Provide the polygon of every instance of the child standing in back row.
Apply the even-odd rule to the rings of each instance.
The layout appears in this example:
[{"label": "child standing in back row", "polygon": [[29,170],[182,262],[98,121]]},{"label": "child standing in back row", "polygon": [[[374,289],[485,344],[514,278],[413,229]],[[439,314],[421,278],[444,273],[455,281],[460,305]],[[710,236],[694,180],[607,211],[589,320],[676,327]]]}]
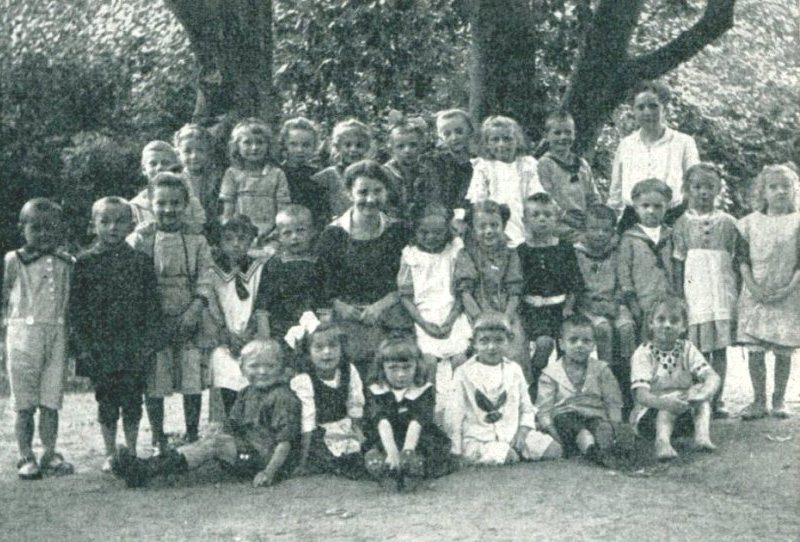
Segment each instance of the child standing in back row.
[{"label": "child standing in back row", "polygon": [[232,131],[229,143],[229,154],[231,165],[224,174],[219,197],[223,203],[223,216],[228,219],[235,214],[247,215],[258,228],[259,234],[258,245],[263,245],[275,227],[275,217],[279,209],[291,201],[286,178],[282,170],[273,164],[271,157],[272,136],[269,127],[259,119],[249,118],[237,124]]},{"label": "child standing in back row", "polygon": [[744,282],[738,308],[738,340],[748,345],[748,363],[755,401],[742,412],[743,419],[761,418],[767,415],[765,351],[772,350],[775,357],[774,390],[772,397],[772,415],[780,419],[790,416],[784,400],[790,374],[792,353],[800,344],[800,214],[797,210],[798,175],[786,165],[766,166],[756,179],[753,192],[753,208],[757,210],[738,221],[738,228],[745,242],[741,255],[740,269]]},{"label": "child standing in back row", "polygon": [[467,199],[474,203],[490,199],[508,206],[511,214],[504,231],[509,239],[509,246],[515,247],[525,241],[525,228],[523,224],[523,211],[524,201],[530,196],[544,190],[539,181],[536,160],[527,154],[526,142],[521,128],[515,120],[507,117],[493,116],[485,120],[481,128],[481,144],[483,157],[476,160]]},{"label": "child standing in back row", "polygon": [[[14,430],[20,455],[17,465],[18,475],[23,480],[39,479],[44,474],[53,475],[72,474],[73,468],[56,449],[59,415],[63,399],[63,389],[66,376],[66,334],[65,319],[69,294],[69,284],[74,258],[58,250],[59,236],[63,228],[61,208],[49,199],[36,198],[26,202],[19,214],[19,227],[25,240],[25,246],[5,255],[2,294],[6,358],[13,405],[16,415]],[[34,432],[34,414],[39,409],[39,434],[45,450],[38,463],[32,447]]]},{"label": "child standing in back row", "polygon": [[183,168],[183,175],[189,185],[190,193],[198,199],[203,208],[207,222],[212,223],[220,214],[219,209],[220,171],[215,165],[213,155],[214,148],[212,135],[208,130],[197,124],[186,124],[174,134],[173,142]]},{"label": "child standing in back row", "polygon": [[286,176],[291,202],[305,206],[311,213],[313,221],[315,236],[333,219],[327,188],[312,179],[319,170],[313,163],[319,144],[319,134],[318,127],[310,120],[303,117],[297,117],[285,121],[280,131],[279,138],[283,159],[281,166]]},{"label": "child standing in back row", "polygon": [[383,165],[391,175],[393,183],[388,203],[390,210],[397,218],[408,221],[412,220],[412,215],[427,203],[425,189],[421,182],[419,158],[424,148],[426,124],[421,118],[401,120],[390,129],[388,143],[392,158]]},{"label": "child standing in back row", "polygon": [[331,136],[331,159],[335,164],[320,171],[313,176],[313,180],[323,186],[328,195],[330,211],[334,218],[340,216],[351,207],[352,201],[345,182],[344,172],[349,166],[369,157],[371,152],[372,142],[372,133],[369,126],[356,119],[349,119],[338,123],[334,126]]},{"label": "child standing in back row", "polygon": [[559,237],[574,242],[578,240],[579,235],[585,228],[585,214],[588,206],[600,202],[600,195],[594,182],[591,168],[585,160],[572,152],[572,148],[575,138],[575,126],[571,115],[563,110],[548,114],[545,124],[547,130],[546,137],[548,151],[540,158],[537,168],[539,179],[543,188],[549,193],[558,205],[562,213],[558,230]]},{"label": "child standing in back row", "polygon": [[722,418],[728,415],[721,400],[727,364],[726,348],[734,343],[735,306],[737,298],[736,254],[740,242],[735,219],[726,213],[714,208],[715,200],[721,189],[721,181],[717,168],[705,162],[691,166],[686,172],[682,193],[688,197],[688,209],[675,223],[673,237],[676,283],[688,305],[689,313],[688,337],[708,359],[723,382],[712,406],[714,417]]}]

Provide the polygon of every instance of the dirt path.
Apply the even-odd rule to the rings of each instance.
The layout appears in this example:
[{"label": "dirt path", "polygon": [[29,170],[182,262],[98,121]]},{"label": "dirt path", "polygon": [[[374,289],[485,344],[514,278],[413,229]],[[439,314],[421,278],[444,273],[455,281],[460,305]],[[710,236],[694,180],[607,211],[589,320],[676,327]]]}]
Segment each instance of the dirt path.
[{"label": "dirt path", "polygon": [[[79,470],[75,476],[32,483],[17,481],[12,465],[16,458],[11,417],[3,397],[0,405],[0,540],[76,539],[247,540],[299,539],[370,540],[378,538],[394,540],[583,540],[587,539],[718,540],[800,540],[800,372],[795,368],[789,396],[795,417],[787,421],[767,420],[745,423],[735,419],[713,424],[713,437],[721,449],[714,455],[688,453],[668,468],[654,467],[638,477],[600,469],[576,460],[489,469],[469,469],[436,481],[413,495],[388,494],[373,484],[321,476],[286,481],[277,487],[259,490],[220,475],[212,466],[172,485],[168,480],[142,491],[125,490],[120,482],[99,472],[102,456],[93,398],[89,393],[66,397],[60,442]],[[743,407],[750,395],[743,362],[734,359],[726,395],[734,409]],[[169,425],[178,430],[180,416],[177,398],[169,403]]]}]

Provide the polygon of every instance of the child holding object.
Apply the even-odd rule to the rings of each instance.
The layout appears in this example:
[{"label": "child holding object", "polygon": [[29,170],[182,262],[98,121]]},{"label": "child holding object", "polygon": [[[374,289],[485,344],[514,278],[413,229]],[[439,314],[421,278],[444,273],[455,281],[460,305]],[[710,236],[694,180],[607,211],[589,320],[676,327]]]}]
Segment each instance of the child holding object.
[{"label": "child holding object", "polygon": [[280,344],[273,340],[257,340],[245,345],[241,353],[242,371],[249,385],[241,390],[221,432],[209,435],[198,441],[144,460],[136,458],[125,447],[119,450],[112,463],[113,473],[124,479],[128,487],[143,487],[150,479],[162,475],[184,473],[212,460],[218,460],[230,467],[238,474],[251,479],[254,486],[269,486],[287,477],[293,468],[300,434],[300,403],[285,382],[284,356]]}]

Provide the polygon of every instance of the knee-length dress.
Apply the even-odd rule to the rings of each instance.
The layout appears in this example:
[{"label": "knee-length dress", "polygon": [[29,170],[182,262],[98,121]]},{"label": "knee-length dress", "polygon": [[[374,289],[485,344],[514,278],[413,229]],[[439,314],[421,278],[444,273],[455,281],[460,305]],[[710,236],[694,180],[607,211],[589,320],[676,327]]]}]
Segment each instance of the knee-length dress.
[{"label": "knee-length dress", "polygon": [[[244,337],[254,311],[254,303],[260,282],[265,259],[249,259],[249,264],[243,272],[240,268],[233,269],[221,263],[216,263],[210,270],[212,289],[212,297],[210,305],[211,315],[229,332]],[[229,389],[239,391],[249,384],[241,372],[238,356],[233,354],[227,344],[216,348],[212,351],[210,359],[212,382],[213,387]]]},{"label": "knee-length dress", "polygon": [[721,211],[701,215],[689,208],[676,223],[673,230],[673,242],[674,258],[684,262],[684,295],[689,308],[688,337],[702,352],[709,352],[727,347],[733,343],[733,326],[737,297],[737,278],[735,270],[735,259],[739,235],[733,217]]},{"label": "knee-length dress", "polygon": [[[796,212],[777,216],[769,216],[759,212],[754,212],[739,220],[737,226],[747,246],[742,258],[748,258],[754,281],[771,289],[787,286],[800,265],[800,213]],[[756,300],[745,285],[742,289],[738,306],[738,341],[746,343],[765,343],[791,348],[800,347],[800,288],[795,288],[783,300],[773,303],[763,303]]]}]

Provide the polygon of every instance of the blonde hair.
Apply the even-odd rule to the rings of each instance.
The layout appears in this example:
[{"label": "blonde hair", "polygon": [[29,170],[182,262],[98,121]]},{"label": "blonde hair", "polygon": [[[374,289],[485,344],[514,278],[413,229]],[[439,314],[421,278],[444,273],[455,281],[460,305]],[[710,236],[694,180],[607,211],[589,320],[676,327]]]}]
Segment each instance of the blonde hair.
[{"label": "blonde hair", "polygon": [[280,343],[274,339],[257,339],[246,344],[242,349],[240,353],[240,362],[243,366],[248,358],[249,359],[255,357],[269,356],[273,350],[277,351],[281,364],[283,365],[285,361],[283,349]]},{"label": "blonde hair", "polygon": [[173,146],[177,149],[184,140],[191,139],[196,139],[202,141],[209,151],[211,150],[213,138],[210,132],[205,128],[197,124],[189,123],[191,124],[186,124],[176,131],[173,137]]},{"label": "blonde hair", "polygon": [[468,126],[471,133],[475,133],[475,128],[472,119],[466,111],[457,108],[445,109],[434,114],[437,131],[440,123],[453,118],[462,118]]},{"label": "blonde hair", "polygon": [[505,129],[509,130],[516,143],[515,158],[527,154],[527,144],[521,127],[518,122],[509,117],[503,116],[490,116],[481,124],[480,151],[480,155],[484,158],[492,158],[487,147],[487,134],[489,130],[498,129]]},{"label": "blonde hair", "polygon": [[290,131],[295,130],[299,130],[312,133],[314,137],[314,148],[315,154],[318,149],[319,141],[319,129],[314,121],[304,117],[300,116],[286,120],[283,124],[279,133],[278,138],[281,154],[285,156],[286,150],[285,145]]},{"label": "blonde hair", "polygon": [[767,178],[773,175],[778,175],[790,181],[793,190],[792,207],[792,211],[796,211],[800,206],[797,201],[800,195],[798,175],[788,164],[774,164],[765,166],[757,176],[754,181],[751,191],[750,203],[752,208],[757,211],[763,212],[767,212],[767,203],[764,194],[764,187]]},{"label": "blonde hair", "polygon": [[267,149],[261,166],[264,166],[271,162],[271,153],[273,148],[272,141],[272,133],[268,125],[262,120],[255,118],[248,118],[236,124],[231,133],[228,146],[229,158],[232,165],[240,168],[244,167],[244,161],[239,151],[239,142],[245,133],[251,133],[259,135],[263,137],[267,145]]},{"label": "blonde hair", "polygon": [[141,154],[141,165],[144,166],[144,156],[150,152],[159,152],[170,153],[174,157],[176,166],[180,166],[180,162],[178,154],[175,148],[168,142],[161,140],[152,140],[143,147]]},{"label": "blonde hair", "polygon": [[354,118],[351,118],[346,120],[338,122],[334,127],[331,134],[331,158],[334,163],[340,163],[341,157],[341,153],[338,147],[341,138],[347,133],[354,132],[366,142],[367,150],[365,154],[364,159],[370,158],[372,153],[372,133],[370,127],[366,124]]}]

